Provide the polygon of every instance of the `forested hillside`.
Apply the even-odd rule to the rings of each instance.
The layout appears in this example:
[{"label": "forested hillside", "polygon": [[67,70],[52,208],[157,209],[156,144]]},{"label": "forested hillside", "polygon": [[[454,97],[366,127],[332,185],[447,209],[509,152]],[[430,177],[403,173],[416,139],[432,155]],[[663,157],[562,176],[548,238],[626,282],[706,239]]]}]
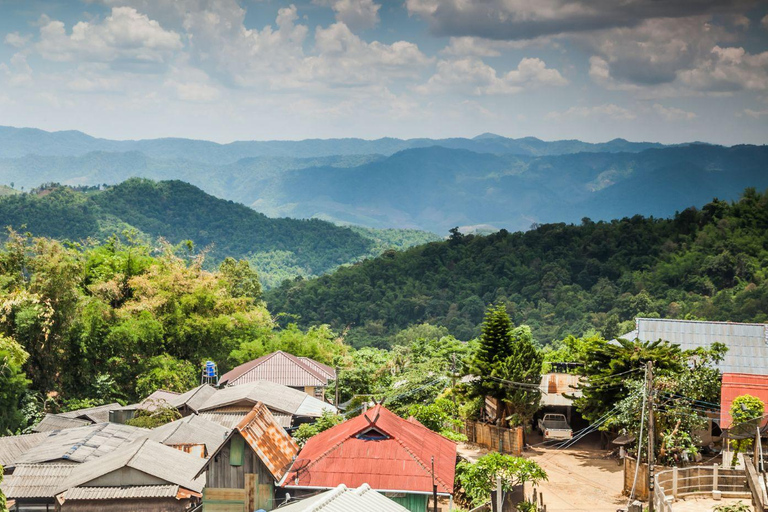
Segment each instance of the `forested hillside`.
[{"label": "forested hillside", "polygon": [[319,275],[340,265],[356,261],[392,248],[400,248],[436,239],[432,234],[412,231],[403,233],[381,231],[357,232],[319,220],[271,219],[243,205],[215,198],[193,186],[179,181],[157,182],[139,179],[131,179],[119,185],[102,190],[79,192],[62,186],[51,186],[26,194],[18,194],[0,197],[0,225],[30,232],[34,235],[81,242],[90,237],[103,240],[133,229],[139,238],[152,242],[161,237],[174,245],[190,239],[198,250],[206,250],[209,264],[216,264],[226,257],[250,259],[259,269],[264,282],[268,287],[288,278]]},{"label": "forested hillside", "polygon": [[630,329],[632,319],[637,315],[716,320],[768,322],[768,196],[749,188],[740,200],[732,203],[715,200],[700,209],[689,208],[669,219],[634,217],[599,223],[585,218],[580,224],[546,224],[524,233],[499,232],[488,236],[472,236],[454,232],[449,240],[416,247],[401,253],[389,253],[317,279],[285,283],[265,296],[272,312],[289,312],[304,325],[329,323],[334,327],[352,326],[347,340],[354,344],[388,345],[394,332],[414,323],[428,322],[446,327],[460,340],[476,337],[486,305],[500,301],[506,302],[516,325],[529,324],[540,343],[598,329],[608,339]]}]

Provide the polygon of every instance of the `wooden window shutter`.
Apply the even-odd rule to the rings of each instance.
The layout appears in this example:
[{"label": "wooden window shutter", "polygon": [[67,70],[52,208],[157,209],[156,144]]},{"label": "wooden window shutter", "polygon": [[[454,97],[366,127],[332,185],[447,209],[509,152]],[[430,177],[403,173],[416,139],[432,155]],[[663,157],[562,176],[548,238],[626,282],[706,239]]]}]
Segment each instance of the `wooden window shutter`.
[{"label": "wooden window shutter", "polygon": [[234,435],[231,441],[230,448],[230,466],[242,466],[244,457],[244,439],[239,435]]}]

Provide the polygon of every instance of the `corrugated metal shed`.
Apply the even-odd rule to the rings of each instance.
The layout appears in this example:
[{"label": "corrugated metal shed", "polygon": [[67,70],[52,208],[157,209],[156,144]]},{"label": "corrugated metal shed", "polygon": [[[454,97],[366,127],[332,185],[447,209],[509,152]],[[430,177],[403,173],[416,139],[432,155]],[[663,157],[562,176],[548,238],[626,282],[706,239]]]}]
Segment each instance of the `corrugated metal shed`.
[{"label": "corrugated metal shed", "polygon": [[718,367],[722,373],[742,373],[760,375],[768,375],[768,324],[758,324],[658,319],[636,318],[636,330],[626,334],[620,338],[633,339],[637,338],[643,341],[655,341],[661,339],[677,344],[685,350],[711,346],[715,342],[723,343],[728,347],[728,351]]},{"label": "corrugated metal shed", "polygon": [[15,466],[17,460],[23,456],[27,452],[43,443],[50,434],[46,432],[38,433],[15,436],[0,437],[0,465],[6,468]]},{"label": "corrugated metal shed", "polygon": [[5,477],[0,487],[8,498],[18,499],[23,498],[53,498],[57,490],[76,468],[76,464],[21,464],[16,466],[13,474]]},{"label": "corrugated metal shed", "polygon": [[208,454],[215,452],[227,437],[229,430],[221,425],[194,414],[189,416],[153,429],[148,436],[148,438],[169,446],[175,445],[204,444]]},{"label": "corrugated metal shed", "polygon": [[328,378],[324,373],[317,370],[291,354],[281,351],[276,351],[241,365],[224,374],[220,379],[220,384],[235,385],[240,385],[256,381],[268,381],[292,387],[322,387],[327,385]]},{"label": "corrugated metal shed", "polygon": [[359,512],[363,511],[378,512],[405,512],[409,510],[372,489],[366,483],[356,489],[350,489],[342,484],[331,490],[278,508],[279,512]]},{"label": "corrugated metal shed", "polygon": [[431,457],[435,457],[435,479],[440,495],[453,494],[456,459],[456,443],[418,424],[404,420],[380,405],[377,405],[366,413],[335,426],[309,439],[281,484],[287,487],[333,488],[343,483],[348,486],[360,486],[368,482],[371,487],[380,491],[415,493],[432,493]]},{"label": "corrugated metal shed", "polygon": [[[287,434],[283,427],[277,423],[269,409],[263,403],[256,403],[253,408],[232,431],[227,441],[237,432],[241,435],[274,477],[277,482],[282,478],[299,450],[298,446],[291,436]],[[215,453],[210,456],[209,461],[215,457]],[[199,472],[205,471],[204,466]]]},{"label": "corrugated metal shed", "polygon": [[103,423],[48,433],[44,442],[27,451],[17,459],[17,463],[41,463],[68,460],[74,462],[85,462],[108,454],[140,437],[146,436],[149,431],[141,428],[111,423]]},{"label": "corrugated metal shed", "polygon": [[757,375],[733,373],[724,373],[722,377],[721,393],[720,428],[725,429],[731,428],[732,422],[732,418],[730,412],[731,405],[734,399],[745,394],[751,395],[761,399],[764,404],[768,405],[768,376],[762,375]]},{"label": "corrugated metal shed", "polygon": [[226,387],[217,391],[198,409],[202,412],[211,411],[237,405],[251,407],[258,402],[264,403],[270,410],[290,414],[294,416],[300,416],[319,417],[325,409],[334,413],[337,409],[332,405],[322,401],[303,392],[286,386],[267,381],[257,381],[248,384]]},{"label": "corrugated metal shed", "polygon": [[562,395],[566,394],[572,396],[581,396],[582,392],[575,388],[578,386],[580,377],[577,375],[561,373],[550,373],[542,375],[540,383],[541,399],[541,406],[572,406],[572,400]]},{"label": "corrugated metal shed", "polygon": [[128,499],[159,498],[174,498],[178,495],[179,489],[179,485],[151,485],[149,486],[117,487],[75,487],[68,490],[61,496],[65,500],[105,500]]},{"label": "corrugated metal shed", "polygon": [[121,408],[120,403],[113,403],[104,405],[61,413],[58,415],[67,418],[74,418],[90,420],[93,423],[101,423],[109,421],[109,411]]},{"label": "corrugated metal shed", "polygon": [[46,414],[44,418],[33,428],[33,432],[48,432],[70,428],[74,428],[92,424],[92,421],[88,420],[67,417],[55,414]]},{"label": "corrugated metal shed", "polygon": [[203,477],[196,477],[197,473],[205,460],[148,439],[141,439],[134,442],[98,459],[77,466],[70,476],[59,488],[57,494],[72,488],[84,486],[96,479],[125,467],[131,468],[151,476],[196,492],[202,492],[205,482]]}]

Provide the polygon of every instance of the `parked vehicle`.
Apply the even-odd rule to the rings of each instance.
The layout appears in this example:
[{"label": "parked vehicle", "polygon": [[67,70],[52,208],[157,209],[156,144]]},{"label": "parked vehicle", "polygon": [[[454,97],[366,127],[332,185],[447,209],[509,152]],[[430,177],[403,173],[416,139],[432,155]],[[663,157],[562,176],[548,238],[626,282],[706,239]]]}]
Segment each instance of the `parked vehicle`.
[{"label": "parked vehicle", "polygon": [[544,415],[544,417],[538,420],[538,427],[545,440],[554,439],[571,439],[573,436],[573,432],[564,414],[549,413]]}]

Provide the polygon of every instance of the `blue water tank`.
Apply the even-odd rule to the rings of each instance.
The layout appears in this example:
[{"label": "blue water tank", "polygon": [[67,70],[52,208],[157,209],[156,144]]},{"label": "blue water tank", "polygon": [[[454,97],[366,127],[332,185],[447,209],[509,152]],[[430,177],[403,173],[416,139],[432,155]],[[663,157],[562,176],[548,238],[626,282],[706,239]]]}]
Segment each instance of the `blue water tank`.
[{"label": "blue water tank", "polygon": [[216,367],[215,363],[211,361],[207,361],[205,364],[205,373],[206,377],[215,377],[216,375]]}]

